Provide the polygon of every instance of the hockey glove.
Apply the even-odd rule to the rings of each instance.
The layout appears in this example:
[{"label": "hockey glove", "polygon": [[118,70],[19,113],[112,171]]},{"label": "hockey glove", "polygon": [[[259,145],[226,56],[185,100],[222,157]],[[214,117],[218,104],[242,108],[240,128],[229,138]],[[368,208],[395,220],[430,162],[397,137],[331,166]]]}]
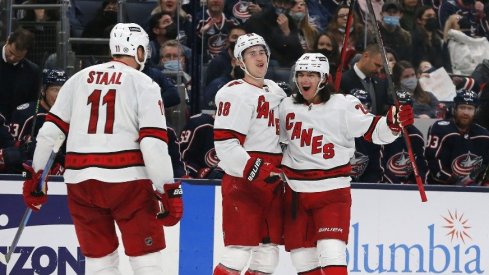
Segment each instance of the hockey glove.
[{"label": "hockey glove", "polygon": [[248,160],[244,170],[243,176],[246,180],[250,182],[257,181],[264,181],[269,184],[272,184],[277,182],[281,179],[280,176],[283,172],[282,170],[276,167],[260,158],[253,157]]},{"label": "hockey glove", "polygon": [[212,168],[206,167],[207,168],[203,168],[199,169],[198,174],[198,178],[205,179],[222,179],[224,172],[220,168],[216,167]]},{"label": "hockey glove", "polygon": [[163,206],[163,211],[159,212],[156,217],[158,222],[163,226],[173,226],[179,222],[183,215],[183,209],[182,190],[180,185],[180,181],[175,183],[166,183],[163,187],[165,192],[166,193],[162,194],[157,191],[155,191],[158,198],[161,202]]},{"label": "hockey glove", "polygon": [[39,211],[42,205],[47,202],[47,192],[48,188],[47,181],[46,177],[45,190],[38,190],[39,183],[43,170],[40,170],[36,173],[31,166],[26,164],[22,164],[27,173],[27,178],[24,182],[23,187],[23,196],[25,204],[30,208],[35,211]]},{"label": "hockey glove", "polygon": [[396,106],[391,106],[386,116],[387,120],[387,124],[390,129],[395,132],[399,132],[405,127],[414,124],[414,116],[412,107],[408,104],[400,104],[398,109]]}]

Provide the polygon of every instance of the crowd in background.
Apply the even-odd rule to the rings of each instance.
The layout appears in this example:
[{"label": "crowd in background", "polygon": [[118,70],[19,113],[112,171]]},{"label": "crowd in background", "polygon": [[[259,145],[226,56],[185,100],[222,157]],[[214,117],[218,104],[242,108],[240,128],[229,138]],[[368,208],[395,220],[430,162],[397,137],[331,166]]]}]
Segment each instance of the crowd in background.
[{"label": "crowd in background", "polygon": [[[170,129],[170,152],[175,170],[175,177],[220,178],[223,173],[217,166],[218,160],[213,146],[214,97],[217,91],[231,80],[242,78],[245,73],[237,64],[233,52],[238,36],[253,32],[263,36],[270,48],[271,56],[267,78],[277,81],[288,94],[296,92],[296,86],[291,80],[291,67],[302,54],[308,52],[322,53],[328,58],[330,66],[329,83],[339,83],[339,92],[347,94],[360,90],[366,91],[363,98],[373,114],[385,115],[387,107],[394,102],[390,90],[403,90],[409,92],[416,118],[455,121],[456,106],[451,99],[438,99],[435,92],[425,89],[423,78],[427,78],[440,68],[448,72],[456,90],[476,98],[468,104],[476,108],[474,120],[484,128],[489,127],[488,97],[489,91],[489,2],[469,0],[405,0],[395,1],[371,0],[378,26],[371,25],[366,0],[343,2],[328,0],[206,0],[197,10],[191,1],[179,0],[161,0],[140,17],[150,37],[149,57],[143,72],[160,85]],[[50,85],[62,85],[61,80],[53,83],[48,76],[54,70],[64,74],[65,68],[56,68],[56,40],[45,38],[53,32],[50,24],[35,24],[41,22],[56,22],[61,17],[58,10],[26,9],[16,12],[16,27],[2,47],[0,90],[1,138],[0,168],[2,173],[20,173],[20,164],[31,157],[36,134],[49,107],[41,102],[47,101],[47,91]],[[68,14],[71,26],[71,36],[86,38],[107,38],[112,27],[119,21],[127,21],[132,15],[119,13],[119,0],[91,1],[72,0]],[[443,153],[435,152],[418,166],[423,167],[423,179],[426,183],[447,184],[462,184],[460,178],[472,176],[472,182],[465,180],[462,185],[469,185],[481,179],[489,161],[489,138],[480,138],[486,131],[474,138],[470,128],[461,131],[456,126],[454,132],[460,132],[469,151],[463,154],[467,159],[459,160],[468,172],[454,176],[449,162],[440,171],[445,176],[427,175],[437,167],[435,161]],[[352,175],[358,182],[375,182],[414,183],[408,179],[412,172],[403,153],[394,160],[386,158],[392,149],[379,147],[367,154],[361,153],[360,146],[351,162],[358,164]],[[110,59],[109,46],[102,44],[73,44],[72,49],[80,59],[81,68]],[[425,158],[425,152],[435,141],[417,130],[411,130],[411,137],[421,136],[418,158]],[[387,53],[389,72],[385,71],[375,35],[378,27]],[[80,2],[91,2],[98,7],[89,19]],[[392,167],[406,166],[406,180],[392,175]],[[192,114],[189,107],[190,99],[198,99],[201,113]],[[30,0],[22,3],[41,4],[58,3],[54,0]],[[372,178],[360,175],[365,171],[381,171]],[[349,11],[353,10],[351,27],[346,30]],[[62,174],[62,158],[58,169],[57,174]],[[445,178],[441,182],[432,178]],[[391,77],[393,87],[388,86]],[[440,136],[439,143],[446,141]]]}]

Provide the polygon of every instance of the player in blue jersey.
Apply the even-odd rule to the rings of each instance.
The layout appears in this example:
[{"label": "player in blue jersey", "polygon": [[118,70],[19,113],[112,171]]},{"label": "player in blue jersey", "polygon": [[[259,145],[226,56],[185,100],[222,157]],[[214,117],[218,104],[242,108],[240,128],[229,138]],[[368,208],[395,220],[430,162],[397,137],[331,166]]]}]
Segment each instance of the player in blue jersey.
[{"label": "player in blue jersey", "polygon": [[[403,136],[400,136],[392,143],[384,145],[382,147],[381,161],[384,173],[384,182],[406,184],[416,184],[414,173],[407,149],[405,140]],[[406,127],[411,142],[411,146],[414,155],[417,168],[423,183],[426,183],[426,176],[428,172],[428,168],[424,153],[425,152],[424,139],[422,133],[413,124]],[[397,91],[397,96],[401,104],[412,104],[412,99],[409,92],[401,89]]]},{"label": "player in blue jersey", "polygon": [[485,166],[489,163],[489,131],[483,127],[473,122],[479,102],[477,93],[471,90],[460,90],[454,98],[453,118],[450,120],[443,120],[435,122],[432,126],[429,131],[428,143],[426,149],[426,156],[430,169],[428,181],[431,184],[460,185],[465,186],[474,184],[479,172]]}]

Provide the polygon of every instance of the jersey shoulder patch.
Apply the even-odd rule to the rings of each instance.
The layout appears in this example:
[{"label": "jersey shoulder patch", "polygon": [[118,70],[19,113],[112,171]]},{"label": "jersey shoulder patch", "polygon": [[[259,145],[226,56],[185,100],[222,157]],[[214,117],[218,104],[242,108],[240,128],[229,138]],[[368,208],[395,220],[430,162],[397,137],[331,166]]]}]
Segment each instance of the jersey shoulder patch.
[{"label": "jersey shoulder patch", "polygon": [[24,110],[28,108],[30,104],[29,103],[25,103],[20,105],[15,109],[20,110]]}]

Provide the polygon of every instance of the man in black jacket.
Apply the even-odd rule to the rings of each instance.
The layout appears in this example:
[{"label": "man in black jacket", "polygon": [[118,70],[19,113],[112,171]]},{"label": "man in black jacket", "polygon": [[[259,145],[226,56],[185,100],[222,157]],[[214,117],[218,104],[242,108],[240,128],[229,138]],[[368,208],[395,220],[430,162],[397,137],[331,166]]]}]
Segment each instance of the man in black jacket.
[{"label": "man in black jacket", "polygon": [[39,67],[24,57],[33,45],[34,35],[27,30],[20,28],[9,35],[6,44],[2,46],[2,57],[0,61],[0,113],[4,114],[8,122],[12,113],[18,105],[31,101],[35,101],[40,90],[40,71]]},{"label": "man in black jacket", "polygon": [[348,94],[353,89],[360,89],[368,92],[372,101],[371,109],[371,114],[382,115],[386,113],[388,105],[392,103],[392,98],[388,94],[388,84],[385,79],[381,79],[376,76],[383,67],[382,57],[379,46],[376,44],[372,44],[367,46],[359,61],[355,63],[353,67],[344,73],[343,73],[340,86],[341,92]]}]

